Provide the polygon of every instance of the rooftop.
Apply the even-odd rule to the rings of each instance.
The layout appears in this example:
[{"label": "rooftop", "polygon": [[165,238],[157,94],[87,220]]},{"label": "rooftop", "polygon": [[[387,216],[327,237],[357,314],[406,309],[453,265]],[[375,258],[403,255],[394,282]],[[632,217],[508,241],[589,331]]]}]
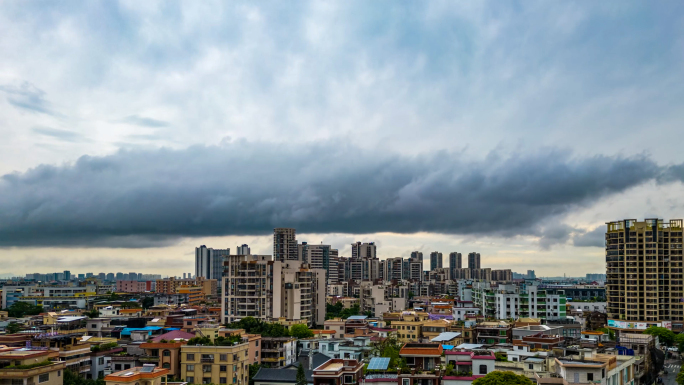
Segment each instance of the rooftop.
[{"label": "rooftop", "polygon": [[158,378],[169,373],[169,369],[164,369],[156,367],[153,365],[145,365],[142,367],[136,367],[129,369],[117,372],[110,374],[105,377],[105,381],[129,382],[133,382],[145,378]]}]

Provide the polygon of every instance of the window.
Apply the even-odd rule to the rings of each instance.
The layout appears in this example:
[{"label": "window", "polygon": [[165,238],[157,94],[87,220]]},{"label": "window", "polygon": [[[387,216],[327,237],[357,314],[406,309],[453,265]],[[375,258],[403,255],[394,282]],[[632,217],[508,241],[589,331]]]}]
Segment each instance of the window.
[{"label": "window", "polygon": [[202,384],[211,384],[211,378],[203,378],[202,380]]},{"label": "window", "polygon": [[57,373],[58,377],[61,377],[61,370],[58,370]]},{"label": "window", "polygon": [[124,364],[123,369],[125,370],[130,369],[131,365],[129,364]]},{"label": "window", "polygon": [[220,354],[220,361],[227,361],[227,354]]},{"label": "window", "polygon": [[170,363],[166,362],[162,364],[162,368],[169,369],[170,369]]},{"label": "window", "polygon": [[191,326],[192,324],[192,322],[191,321],[187,321],[186,324],[187,326]]},{"label": "window", "polygon": [[186,377],[186,382],[191,383],[191,384],[194,383],[194,377],[190,376],[188,377]]},{"label": "window", "polygon": [[203,372],[206,373],[211,373],[211,365],[203,365],[202,368]]},{"label": "window", "polygon": [[171,355],[169,350],[164,350],[162,354],[163,354],[164,357],[170,357],[170,355]]},{"label": "window", "polygon": [[256,340],[255,342],[255,346],[258,347],[259,345],[259,340]]},{"label": "window", "polygon": [[533,364],[528,364],[528,369],[532,370],[533,368]]},{"label": "window", "polygon": [[220,380],[219,383],[222,384],[227,384],[227,379],[226,377],[222,377],[218,380]]},{"label": "window", "polygon": [[225,365],[221,365],[220,368],[220,372],[226,372],[227,370],[227,366]]},{"label": "window", "polygon": [[602,369],[602,378],[605,378],[605,369]]},{"label": "window", "polygon": [[403,379],[403,384],[401,385],[410,385],[410,379],[406,378]]},{"label": "window", "polygon": [[593,373],[587,373],[587,379],[588,381],[592,381],[594,380],[594,376]]},{"label": "window", "polygon": [[115,364],[115,370],[120,371],[121,369],[121,364]]},{"label": "window", "polygon": [[355,383],[353,375],[345,375],[344,378],[344,383],[346,384],[350,384]]},{"label": "window", "polygon": [[98,360],[98,365],[104,365],[104,357],[99,357]]},{"label": "window", "polygon": [[39,377],[38,382],[41,383],[49,381],[49,373],[44,373],[46,374],[40,374]]},{"label": "window", "polygon": [[186,365],[186,371],[193,371],[195,370],[194,365],[189,364],[191,365]]},{"label": "window", "polygon": [[233,361],[237,361],[238,360],[238,356],[239,355],[235,354],[233,356]]},{"label": "window", "polygon": [[194,361],[195,359],[195,355],[193,354],[188,353],[187,355],[186,353],[186,359],[189,361]]},{"label": "window", "polygon": [[486,376],[487,372],[487,365],[480,365],[479,368],[479,374],[485,374]]}]

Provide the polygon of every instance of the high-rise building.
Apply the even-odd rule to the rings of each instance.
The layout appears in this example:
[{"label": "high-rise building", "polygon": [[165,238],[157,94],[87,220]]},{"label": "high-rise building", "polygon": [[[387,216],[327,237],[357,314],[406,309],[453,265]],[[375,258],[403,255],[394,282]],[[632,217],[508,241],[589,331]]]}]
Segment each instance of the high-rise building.
[{"label": "high-rise building", "polygon": [[451,252],[449,255],[449,266],[450,276],[452,280],[454,280],[456,275],[456,270],[458,269],[462,269],[462,254],[457,252]]},{"label": "high-rise building", "polygon": [[480,258],[480,253],[472,252],[468,254],[468,268],[472,270],[475,269],[481,269]]},{"label": "high-rise building", "polygon": [[440,252],[434,251],[436,252],[431,252],[430,257],[430,270],[432,270],[443,267],[443,254]]},{"label": "high-rise building", "polygon": [[71,280],[71,272],[67,270],[66,270],[63,272],[64,276],[64,280],[69,281]]},{"label": "high-rise building", "polygon": [[116,280],[123,280],[124,278],[124,274],[121,272],[117,272],[116,275]]},{"label": "high-rise building", "polygon": [[251,253],[251,251],[248,245],[246,244],[244,244],[240,246],[237,246],[236,251],[236,255],[250,255]]},{"label": "high-rise building", "polygon": [[106,274],[104,273],[99,273],[98,275],[98,279],[101,279],[99,280],[104,281],[106,278]]},{"label": "high-rise building", "polygon": [[313,245],[303,241],[298,247],[298,260],[305,263],[309,264],[312,269],[322,269],[326,271],[326,283],[337,282],[338,278],[337,266],[338,254],[338,250],[334,249],[329,245]]},{"label": "high-rise building", "polygon": [[376,252],[377,252],[376,246],[374,242],[366,243],[357,242],[351,244],[352,248],[352,259],[358,258],[362,258],[375,259],[377,258]]},{"label": "high-rise building", "polygon": [[527,270],[526,278],[529,279],[536,279],[536,275],[534,270]]},{"label": "high-rise building", "polygon": [[677,219],[666,222],[661,219],[646,219],[642,222],[632,219],[608,222],[605,236],[607,276],[606,282],[607,314],[609,320],[633,321],[645,323],[659,323],[659,326],[670,327],[677,332],[682,330],[684,321],[684,302],[684,282],[682,278],[682,240],[683,220]]},{"label": "high-rise building", "polygon": [[283,261],[298,260],[298,246],[296,238],[296,230],[293,228],[274,228],[273,249],[273,256],[275,260],[283,262]]},{"label": "high-rise building", "polygon": [[195,263],[195,277],[203,277],[207,279],[216,279],[220,286],[223,270],[223,263],[227,255],[230,255],[230,249],[218,249],[208,248],[204,245],[196,248]]},{"label": "high-rise building", "polygon": [[[418,251],[412,251],[409,260],[409,264],[419,263],[420,265],[420,278],[418,278],[418,280],[422,280],[423,276],[424,267],[423,264],[423,253]],[[409,275],[413,277],[413,272],[414,268],[413,266],[406,271],[410,271]],[[409,279],[415,279],[417,278],[412,277],[412,278]]]},{"label": "high-rise building", "polygon": [[[310,325],[315,324],[322,325],[325,320],[326,300],[325,270],[309,268],[308,264],[297,261],[280,262],[267,255],[234,255],[227,258],[224,277],[224,290],[222,296],[222,315],[224,324],[249,316],[266,321],[284,317],[288,320],[304,320]],[[254,276],[260,277],[257,285],[249,285]]]},{"label": "high-rise building", "polygon": [[394,258],[389,258],[383,261],[382,262],[383,280],[388,281],[396,280],[400,281],[404,279],[403,270],[404,261],[402,257],[398,257]]},{"label": "high-rise building", "polygon": [[106,280],[109,281],[114,281],[115,276],[114,273],[108,273],[106,276]]},{"label": "high-rise building", "polygon": [[491,270],[491,277],[492,281],[509,282],[513,280],[513,274],[511,270],[509,269],[503,269],[501,270]]}]

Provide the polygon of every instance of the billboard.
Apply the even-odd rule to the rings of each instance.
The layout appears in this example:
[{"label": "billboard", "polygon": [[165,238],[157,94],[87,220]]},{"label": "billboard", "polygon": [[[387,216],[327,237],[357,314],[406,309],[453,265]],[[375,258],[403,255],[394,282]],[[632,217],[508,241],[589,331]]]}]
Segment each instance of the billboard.
[{"label": "billboard", "polygon": [[637,322],[633,322],[614,320],[608,319],[608,326],[616,328],[625,329],[644,330],[651,326],[656,326],[661,327],[661,326],[671,330],[672,328],[672,323],[669,321],[665,321],[661,323],[656,322],[654,323]]}]

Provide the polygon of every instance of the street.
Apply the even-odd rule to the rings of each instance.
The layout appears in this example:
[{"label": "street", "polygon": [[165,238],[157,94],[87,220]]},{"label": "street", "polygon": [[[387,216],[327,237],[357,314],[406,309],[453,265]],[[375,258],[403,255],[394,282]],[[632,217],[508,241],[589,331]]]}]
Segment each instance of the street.
[{"label": "street", "polygon": [[680,370],[682,365],[682,361],[677,359],[668,359],[664,365],[664,369],[668,371],[668,375],[663,375],[663,384],[668,385],[676,385],[676,380],[675,382],[676,377]]}]

